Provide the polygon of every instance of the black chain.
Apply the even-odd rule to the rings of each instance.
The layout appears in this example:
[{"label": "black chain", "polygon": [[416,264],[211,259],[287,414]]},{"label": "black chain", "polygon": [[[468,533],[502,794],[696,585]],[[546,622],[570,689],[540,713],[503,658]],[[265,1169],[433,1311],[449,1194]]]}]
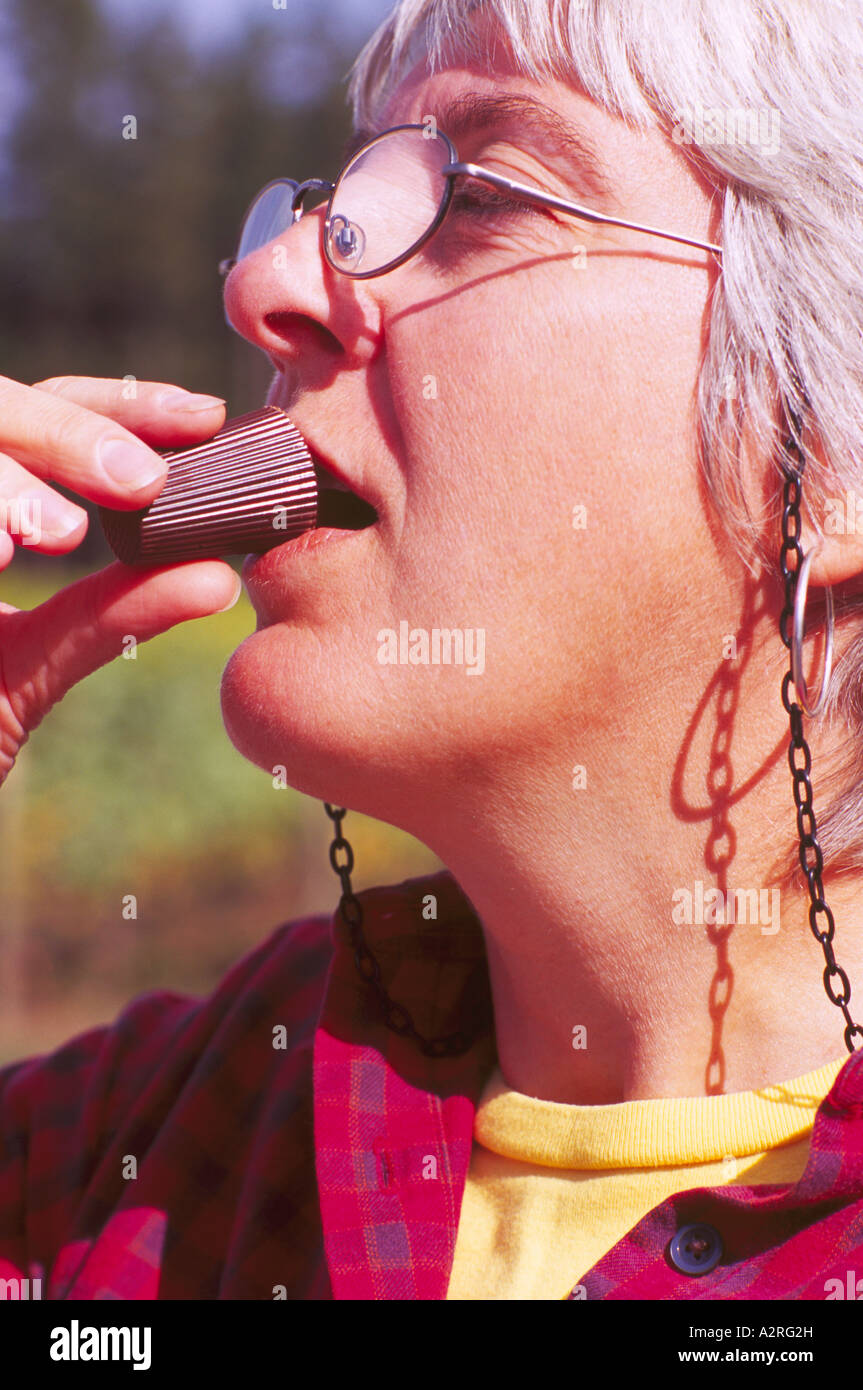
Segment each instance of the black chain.
[{"label": "black chain", "polygon": [[[383,985],[379,963],[367,944],[363,932],[363,906],[352,890],[350,875],[355,864],[352,847],[342,833],[342,822],[347,810],[324,803],[326,814],[334,822],[335,834],[329,850],[330,864],[341,882],[342,892],[339,908],[343,921],[348,929],[357,969],[361,977],[372,989],[377,996],[386,1026],[398,1035],[410,1037],[426,1056],[436,1058],[463,1054],[473,1043],[460,1030],[444,1037],[427,1039],[418,1032],[408,1009],[392,1000]],[[339,862],[339,855],[344,855],[343,862]]]},{"label": "black chain", "polygon": [[[782,703],[789,716],[791,734],[787,758],[793,779],[793,795],[797,813],[800,864],[807,880],[810,900],[809,925],[824,954],[826,965],[823,974],[824,987],[830,1001],[841,1010],[846,1022],[844,1037],[849,1054],[856,1050],[852,1039],[856,1036],[863,1040],[863,1027],[853,1021],[850,1012],[851,987],[847,974],[836,962],[833,946],[835,923],[833,913],[825,901],[822,877],[823,855],[818,840],[811,785],[811,753],[803,732],[802,708],[792,697],[793,676],[791,666],[782,679]],[[780,565],[784,582],[785,604],[779,623],[781,640],[790,653],[798,572],[803,556],[800,541],[802,483],[805,461],[797,441],[800,434],[800,422],[794,417],[792,437],[786,441],[786,450],[797,457],[799,466],[795,468],[783,462],[784,481]],[[819,930],[819,917],[823,918],[825,926]],[[788,563],[793,554],[794,568]],[[798,762],[798,754],[802,755],[802,766]],[[838,993],[833,981],[840,983]]]}]

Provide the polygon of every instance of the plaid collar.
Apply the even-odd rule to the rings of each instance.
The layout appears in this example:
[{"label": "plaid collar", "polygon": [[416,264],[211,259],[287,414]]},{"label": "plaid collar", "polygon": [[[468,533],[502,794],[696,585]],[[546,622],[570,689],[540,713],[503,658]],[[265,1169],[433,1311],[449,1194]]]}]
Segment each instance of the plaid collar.
[{"label": "plaid collar", "polygon": [[476,1103],[496,1061],[491,998],[483,936],[475,914],[448,872],[363,894],[365,939],[379,962],[389,996],[409,1009],[420,1033],[428,1038],[462,1030],[475,1041],[461,1057],[426,1059],[412,1041],[392,1033],[381,1021],[373,995],[360,982],[346,930],[337,911],[333,924],[334,957],[314,1048],[315,1134],[317,1172],[324,1240],[335,1299],[444,1299],[452,1264],[460,1205],[470,1157]]}]

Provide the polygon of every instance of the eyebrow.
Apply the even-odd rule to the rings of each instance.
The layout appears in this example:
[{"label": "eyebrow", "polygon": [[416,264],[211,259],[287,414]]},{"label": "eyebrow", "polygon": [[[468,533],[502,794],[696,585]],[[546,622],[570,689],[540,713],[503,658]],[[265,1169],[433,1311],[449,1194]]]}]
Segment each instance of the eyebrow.
[{"label": "eyebrow", "polygon": [[[596,145],[581,131],[576,129],[557,112],[530,96],[519,94],[482,95],[466,93],[449,101],[435,118],[441,131],[457,145],[461,138],[471,134],[498,131],[507,126],[516,127],[533,147],[540,147],[564,167],[578,189],[604,202],[612,201],[612,190]],[[342,152],[342,160],[346,163],[370,140],[384,131],[366,128],[358,130],[351,136]]]}]

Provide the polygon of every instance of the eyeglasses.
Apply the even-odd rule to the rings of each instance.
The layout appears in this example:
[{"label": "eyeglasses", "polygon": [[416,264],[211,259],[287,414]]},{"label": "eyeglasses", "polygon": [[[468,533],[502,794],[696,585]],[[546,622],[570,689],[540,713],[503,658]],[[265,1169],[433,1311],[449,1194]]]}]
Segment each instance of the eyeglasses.
[{"label": "eyeglasses", "polygon": [[586,221],[625,228],[722,255],[720,246],[645,225],[614,218],[515,181],[474,164],[460,162],[454,145],[444,133],[427,125],[402,125],[374,137],[349,160],[334,184],[314,178],[301,183],[288,179],[277,179],[265,186],[251,203],[244,218],[236,256],[219,264],[220,274],[227,275],[239,261],[273,241],[302,218],[304,196],[316,190],[329,195],[323,231],[324,254],[332,269],[358,280],[385,274],[411,259],[440,228],[452,204],[456,177],[469,177],[525,202],[567,213]]}]

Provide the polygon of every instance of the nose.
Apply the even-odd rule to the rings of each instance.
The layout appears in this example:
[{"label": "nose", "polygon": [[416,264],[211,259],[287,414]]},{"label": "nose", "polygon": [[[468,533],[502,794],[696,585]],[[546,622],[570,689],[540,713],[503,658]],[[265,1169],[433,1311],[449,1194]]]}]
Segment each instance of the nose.
[{"label": "nose", "polygon": [[294,202],[300,218],[271,242],[243,258],[229,273],[224,288],[225,313],[231,328],[270,356],[281,367],[299,369],[302,377],[323,365],[348,367],[361,365],[374,357],[381,342],[381,311],[378,296],[367,282],[358,282],[334,270],[323,255],[323,236],[327,205],[302,213],[303,193],[331,188],[318,179],[299,186]]}]

